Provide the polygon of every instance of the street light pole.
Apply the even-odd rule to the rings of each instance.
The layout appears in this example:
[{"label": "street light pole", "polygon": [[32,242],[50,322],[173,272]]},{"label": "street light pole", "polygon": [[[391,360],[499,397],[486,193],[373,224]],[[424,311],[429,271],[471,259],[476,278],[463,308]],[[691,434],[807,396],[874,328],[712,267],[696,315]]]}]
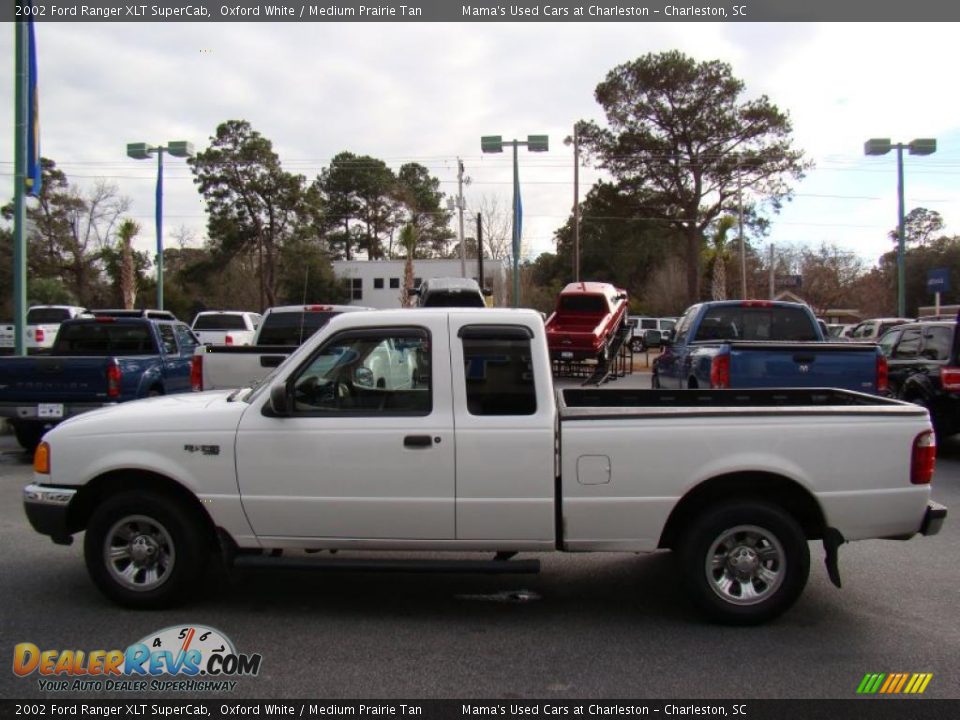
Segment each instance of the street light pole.
[{"label": "street light pole", "polygon": [[937,139],[929,138],[916,139],[908,143],[892,143],[889,138],[874,138],[865,142],[865,155],[883,155],[896,148],[897,154],[898,216],[897,276],[898,280],[897,295],[897,307],[898,317],[906,317],[905,296],[905,217],[904,196],[903,149],[907,148],[911,155],[929,155],[936,152]]},{"label": "street light pole", "polygon": [[495,153],[502,152],[505,144],[513,147],[513,197],[512,220],[513,274],[513,307],[519,307],[520,292],[519,269],[520,242],[522,231],[522,214],[520,206],[518,159],[518,146],[526,145],[531,152],[544,152],[549,150],[548,135],[528,135],[527,141],[503,141],[501,136],[481,136],[481,148],[483,153]]},{"label": "street light pole", "polygon": [[155,195],[156,254],[157,280],[157,309],[163,310],[164,306],[163,259],[163,234],[162,227],[163,205],[163,156],[165,147],[157,147],[157,177]]},{"label": "street light pole", "polygon": [[146,159],[156,152],[157,158],[157,177],[155,199],[156,246],[157,250],[156,260],[157,274],[157,309],[164,309],[163,276],[163,230],[162,226],[163,206],[163,153],[168,152],[171,156],[186,158],[194,154],[193,145],[186,141],[171,141],[165,146],[151,146],[146,143],[127,143],[127,156],[136,159]]}]

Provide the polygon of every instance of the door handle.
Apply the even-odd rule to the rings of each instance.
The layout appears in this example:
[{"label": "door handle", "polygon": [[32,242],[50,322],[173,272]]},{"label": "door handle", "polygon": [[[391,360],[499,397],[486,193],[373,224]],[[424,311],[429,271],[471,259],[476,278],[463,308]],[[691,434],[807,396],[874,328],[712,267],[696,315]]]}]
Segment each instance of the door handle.
[{"label": "door handle", "polygon": [[410,448],[423,448],[430,447],[434,441],[430,435],[409,435],[404,438],[404,446]]}]

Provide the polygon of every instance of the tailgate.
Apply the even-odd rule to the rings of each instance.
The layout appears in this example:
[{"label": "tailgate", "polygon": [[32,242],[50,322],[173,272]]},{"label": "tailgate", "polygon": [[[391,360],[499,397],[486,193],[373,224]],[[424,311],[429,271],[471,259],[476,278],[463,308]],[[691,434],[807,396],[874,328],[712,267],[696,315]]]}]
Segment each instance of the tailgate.
[{"label": "tailgate", "polygon": [[878,349],[876,345],[845,343],[734,343],[730,344],[730,387],[735,388],[823,387],[839,388],[871,393],[876,392]]},{"label": "tailgate", "polygon": [[201,354],[202,358],[203,390],[248,388],[255,382],[261,380],[284,361],[297,348],[286,346],[206,346]]},{"label": "tailgate", "polygon": [[8,357],[0,361],[0,401],[11,402],[52,402],[61,403],[103,401],[107,400],[106,358],[92,357],[33,357]]}]

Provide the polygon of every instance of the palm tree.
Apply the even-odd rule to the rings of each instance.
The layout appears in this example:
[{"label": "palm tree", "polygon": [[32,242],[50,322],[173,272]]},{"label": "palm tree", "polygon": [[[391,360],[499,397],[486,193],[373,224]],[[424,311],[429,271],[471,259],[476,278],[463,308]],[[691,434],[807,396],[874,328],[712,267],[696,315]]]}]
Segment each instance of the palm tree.
[{"label": "palm tree", "polygon": [[126,218],[119,224],[117,232],[121,247],[120,290],[124,309],[134,309],[137,291],[132,249],[132,240],[140,231],[139,225],[132,219]]},{"label": "palm tree", "polygon": [[413,261],[415,250],[417,243],[417,234],[416,229],[413,223],[408,223],[400,230],[399,241],[406,251],[406,259],[404,271],[404,280],[400,298],[402,307],[410,307],[415,304],[409,291],[414,287],[414,272]]},{"label": "palm tree", "polygon": [[711,296],[713,300],[725,300],[727,295],[725,265],[728,258],[726,247],[727,242],[726,237],[728,232],[736,223],[732,216],[726,215],[719,219],[713,240],[712,257],[712,271]]}]

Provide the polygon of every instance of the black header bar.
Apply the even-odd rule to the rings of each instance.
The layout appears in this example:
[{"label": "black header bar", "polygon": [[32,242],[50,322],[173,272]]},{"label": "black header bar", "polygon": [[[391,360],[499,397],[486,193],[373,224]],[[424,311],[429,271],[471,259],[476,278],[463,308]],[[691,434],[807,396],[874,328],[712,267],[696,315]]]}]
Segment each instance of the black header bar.
[{"label": "black header bar", "polygon": [[[350,0],[307,2],[291,0],[272,3],[253,0],[166,0],[146,4],[114,0],[34,0],[32,7],[24,0],[17,0],[15,5],[1,3],[0,21],[13,21],[31,16],[37,21],[82,22],[636,22],[912,22],[960,20],[960,3],[928,0],[730,0],[601,0],[582,2],[578,0],[517,0],[510,2],[495,0],[376,0],[367,3]],[[851,26],[851,33],[861,33],[864,29]]]}]

